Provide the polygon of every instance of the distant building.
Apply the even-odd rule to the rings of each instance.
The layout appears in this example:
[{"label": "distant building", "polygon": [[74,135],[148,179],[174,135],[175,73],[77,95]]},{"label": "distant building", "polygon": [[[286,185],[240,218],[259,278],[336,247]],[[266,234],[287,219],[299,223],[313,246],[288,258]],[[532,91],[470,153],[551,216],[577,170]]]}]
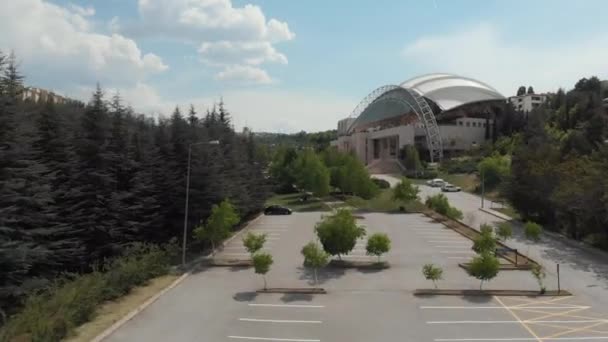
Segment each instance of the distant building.
[{"label": "distant building", "polygon": [[542,104],[547,101],[549,95],[545,94],[526,94],[519,96],[515,96],[509,97],[509,102],[513,105],[516,110],[527,113],[538,107]]},{"label": "distant building", "polygon": [[493,119],[503,110],[506,103],[506,98],[489,85],[470,78],[449,74],[429,74],[411,79],[398,85],[386,85],[375,90],[362,100],[349,117],[338,122],[338,139],[331,144],[342,151],[353,153],[374,172],[383,173],[403,169],[400,153],[405,145],[416,146],[420,151],[427,152],[420,157],[436,162],[440,161],[444,154],[452,155],[481,145],[492,136],[494,129]]},{"label": "distant building", "polygon": [[22,101],[31,101],[37,103],[42,103],[46,102],[51,101],[56,104],[63,104],[67,102],[72,101],[70,99],[54,93],[54,92],[39,88],[33,87],[25,87],[22,92]]}]

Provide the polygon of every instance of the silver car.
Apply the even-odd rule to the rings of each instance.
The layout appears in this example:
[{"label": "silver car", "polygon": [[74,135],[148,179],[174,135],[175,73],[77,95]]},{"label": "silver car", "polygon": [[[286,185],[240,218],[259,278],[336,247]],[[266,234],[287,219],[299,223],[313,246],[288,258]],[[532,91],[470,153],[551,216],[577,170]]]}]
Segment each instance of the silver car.
[{"label": "silver car", "polygon": [[452,184],[446,183],[441,187],[442,192],[460,192],[461,190],[461,188]]},{"label": "silver car", "polygon": [[435,179],[434,179],[427,181],[427,185],[433,187],[443,187],[443,185],[448,184],[442,179],[437,178]]}]

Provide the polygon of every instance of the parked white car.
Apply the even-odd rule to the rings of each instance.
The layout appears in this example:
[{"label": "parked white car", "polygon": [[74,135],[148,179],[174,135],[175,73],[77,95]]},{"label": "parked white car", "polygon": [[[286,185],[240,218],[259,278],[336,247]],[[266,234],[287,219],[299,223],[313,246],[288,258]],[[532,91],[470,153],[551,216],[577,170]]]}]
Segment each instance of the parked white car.
[{"label": "parked white car", "polygon": [[446,183],[442,186],[442,192],[460,192],[461,190],[461,188],[452,184]]},{"label": "parked white car", "polygon": [[431,186],[432,187],[441,187],[446,184],[447,184],[443,179],[437,178],[435,179],[434,179],[427,181],[427,185]]}]

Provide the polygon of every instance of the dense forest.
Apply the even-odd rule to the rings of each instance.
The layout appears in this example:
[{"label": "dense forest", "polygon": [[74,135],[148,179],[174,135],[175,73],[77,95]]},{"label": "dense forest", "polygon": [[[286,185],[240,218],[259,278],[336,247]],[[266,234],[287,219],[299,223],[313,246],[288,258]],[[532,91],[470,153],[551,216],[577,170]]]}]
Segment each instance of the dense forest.
[{"label": "dense forest", "polygon": [[[181,237],[184,221],[186,176],[189,145],[193,144],[188,225],[190,230],[209,215],[212,205],[228,198],[236,206],[242,218],[260,211],[268,194],[268,186],[263,174],[264,163],[257,161],[256,144],[251,134],[236,134],[232,126],[229,113],[222,102],[200,116],[192,106],[184,114],[177,106],[169,119],[157,119],[137,114],[123,103],[119,95],[105,96],[99,85],[87,105],[75,101],[67,104],[41,103],[21,100],[24,80],[16,65],[15,58],[0,54],[0,270],[0,312],[11,311],[29,291],[44,287],[63,272],[87,272],[96,264],[108,258],[119,255],[133,242],[166,243],[175,237]],[[219,144],[203,143],[218,140]]]},{"label": "dense forest", "polygon": [[602,97],[608,97],[608,89],[602,89],[601,83],[597,77],[582,78],[571,91],[566,92],[559,90],[548,103],[529,113],[525,127],[520,133],[515,132],[510,138],[511,144],[504,152],[511,154],[511,163],[510,174],[504,185],[505,194],[512,204],[525,218],[544,224],[547,228],[562,232],[575,239],[586,240],[604,248],[608,248],[608,171],[607,116],[608,110],[602,103]]},{"label": "dense forest", "polygon": [[291,134],[262,132],[254,133],[259,143],[269,146],[276,146],[305,147],[312,147],[317,151],[321,151],[329,147],[331,141],[337,139],[337,130],[329,130],[320,132],[310,133],[303,131]]}]

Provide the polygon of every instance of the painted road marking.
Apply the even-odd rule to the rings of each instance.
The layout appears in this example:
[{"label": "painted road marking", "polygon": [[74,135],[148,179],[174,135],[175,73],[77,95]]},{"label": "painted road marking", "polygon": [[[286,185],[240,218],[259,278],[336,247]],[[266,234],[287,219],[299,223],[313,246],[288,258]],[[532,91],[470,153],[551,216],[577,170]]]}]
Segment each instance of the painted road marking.
[{"label": "painted road marking", "polygon": [[556,341],[565,341],[596,340],[608,340],[608,336],[595,336],[591,337],[564,337],[548,338],[544,338],[538,339],[533,337],[523,338],[458,338],[436,339],[433,341],[440,342],[477,341],[488,341],[486,342],[495,341]]},{"label": "painted road marking", "polygon": [[243,336],[228,336],[228,338],[237,339],[252,340],[273,341],[297,342],[320,342],[320,340],[316,339],[301,339],[279,338],[257,337]]},{"label": "painted road marking", "polygon": [[562,306],[558,307],[548,306],[521,307],[513,306],[420,306],[420,309],[478,309],[482,310],[487,309],[509,309],[516,310],[535,309],[542,310],[565,309],[587,309],[591,306],[577,306],[571,305],[573,306]]},{"label": "painted road marking", "polygon": [[527,324],[523,323],[521,318],[511,309],[506,306],[498,297],[494,296],[494,299],[512,315],[521,325],[523,327],[534,337],[535,337],[538,342],[542,342],[542,341],[539,337]]},{"label": "painted road marking", "polygon": [[[506,321],[493,321],[483,320],[481,321],[428,321],[427,324],[514,324],[521,322],[516,320]],[[531,324],[537,323],[541,324],[546,323],[546,324],[557,323],[562,324],[585,323],[589,323],[608,322],[608,320],[596,319],[598,320],[545,320],[547,321],[525,320],[521,321],[522,323]]]},{"label": "painted road marking", "polygon": [[247,305],[249,306],[258,307],[278,307],[299,308],[324,308],[324,306],[322,305],[315,305],[295,304],[259,304],[251,303]]},{"label": "painted road marking", "polygon": [[239,318],[240,321],[255,322],[276,323],[299,323],[316,324],[320,324],[323,322],[321,321],[301,320],[282,320],[264,319],[244,318]]}]

